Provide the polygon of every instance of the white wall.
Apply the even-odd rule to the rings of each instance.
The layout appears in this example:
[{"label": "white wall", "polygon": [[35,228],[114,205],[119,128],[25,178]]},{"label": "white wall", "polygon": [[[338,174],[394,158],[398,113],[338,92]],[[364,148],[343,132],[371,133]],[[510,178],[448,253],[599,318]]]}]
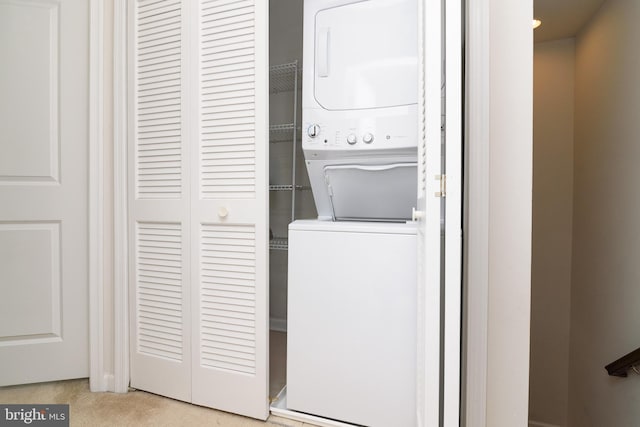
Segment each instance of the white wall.
[{"label": "white wall", "polygon": [[525,426],[528,418],[528,385],[531,275],[532,144],[532,103],[533,35],[531,29],[533,9],[532,0],[490,0],[490,127],[489,218],[489,283],[487,401],[487,426],[496,427]]},{"label": "white wall", "polygon": [[637,426],[640,422],[640,377],[633,375],[626,379],[608,377],[603,366],[640,346],[640,163],[640,50],[637,45],[640,38],[640,3],[636,0],[608,0],[586,28],[577,36],[576,53],[576,68],[574,208],[570,368],[569,389],[569,425],[573,427]]},{"label": "white wall", "polygon": [[573,196],[573,157],[575,42],[574,38],[536,44],[534,48],[534,94],[533,195],[532,273],[531,296],[531,345],[529,419],[559,426],[567,426],[571,275]]},{"label": "white wall", "polygon": [[530,317],[532,173],[532,103],[533,37],[531,29],[533,10],[532,0],[475,0],[466,2],[469,9],[468,70],[468,108],[469,189],[466,285],[466,393],[465,425],[469,427],[481,426],[500,427],[526,426],[528,418],[529,343]]}]

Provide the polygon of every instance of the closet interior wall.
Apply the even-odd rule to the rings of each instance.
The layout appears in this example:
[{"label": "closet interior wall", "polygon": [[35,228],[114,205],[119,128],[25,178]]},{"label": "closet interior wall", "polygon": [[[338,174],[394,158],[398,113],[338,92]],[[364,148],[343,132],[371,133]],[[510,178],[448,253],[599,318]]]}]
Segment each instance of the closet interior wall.
[{"label": "closet interior wall", "polygon": [[[295,90],[270,91],[269,120],[272,129],[294,122],[294,112],[296,120],[295,151],[294,157],[294,139],[292,130],[270,132],[269,162],[270,206],[270,230],[273,237],[270,252],[270,325],[272,330],[286,332],[287,294],[287,231],[294,212],[296,219],[305,218],[316,218],[317,214],[305,166],[301,145],[301,122],[302,116],[301,79],[303,39],[302,27],[303,17],[303,0],[271,0],[269,5],[270,23],[269,35],[270,39],[269,52],[270,67],[274,69],[281,65],[297,62],[297,102],[294,102]],[[295,161],[295,179],[296,189],[286,190],[275,186],[291,185],[293,180],[293,167]],[[275,78],[271,77],[271,83],[273,88]],[[292,197],[291,191],[295,191],[295,197]],[[288,78],[293,78],[294,74],[289,74]],[[292,199],[295,203],[292,210]]]}]

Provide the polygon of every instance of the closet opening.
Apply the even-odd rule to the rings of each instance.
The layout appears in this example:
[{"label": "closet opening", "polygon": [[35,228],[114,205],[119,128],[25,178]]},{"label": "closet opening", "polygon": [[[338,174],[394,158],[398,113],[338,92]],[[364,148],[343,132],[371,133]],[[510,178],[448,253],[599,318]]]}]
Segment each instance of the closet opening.
[{"label": "closet opening", "polygon": [[[273,414],[322,425],[329,419],[333,425],[415,425],[417,346],[417,224],[412,219],[412,209],[418,206],[418,41],[417,0],[372,1],[338,0],[270,0],[269,9],[269,297],[270,336],[269,397]],[[371,402],[385,401],[384,408],[371,408]]]},{"label": "closet opening", "polygon": [[[440,39],[432,37],[428,48],[419,48],[422,31],[416,16],[429,17],[428,28],[439,28],[441,7],[435,2],[427,14],[417,0],[271,0],[267,2],[140,0],[129,7],[128,71],[132,77],[129,90],[128,201],[131,386],[200,405],[262,419],[268,417],[267,390],[272,413],[316,414],[313,424],[330,418],[359,425],[415,425],[418,383],[423,367],[429,405],[438,405],[440,287],[425,285],[440,283],[442,191],[440,105]],[[425,272],[420,278],[416,263],[423,263]]]},{"label": "closet opening", "polygon": [[288,225],[296,219],[315,219],[317,215],[301,146],[303,41],[303,0],[270,0],[269,5],[269,236],[269,317],[270,321],[269,354],[270,358],[269,381],[269,397],[271,402],[275,402],[286,384],[287,301],[288,243]]}]

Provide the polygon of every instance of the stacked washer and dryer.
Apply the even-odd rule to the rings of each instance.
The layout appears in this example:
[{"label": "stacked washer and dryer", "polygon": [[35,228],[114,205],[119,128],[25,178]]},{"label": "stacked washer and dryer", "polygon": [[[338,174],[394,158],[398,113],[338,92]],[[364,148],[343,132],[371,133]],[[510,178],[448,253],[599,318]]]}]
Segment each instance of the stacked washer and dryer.
[{"label": "stacked washer and dryer", "polygon": [[287,408],[362,426],[416,425],[416,227],[409,221],[417,198],[418,68],[417,0],[304,0],[303,150],[319,219],[295,221],[289,227],[288,320],[287,357]]}]

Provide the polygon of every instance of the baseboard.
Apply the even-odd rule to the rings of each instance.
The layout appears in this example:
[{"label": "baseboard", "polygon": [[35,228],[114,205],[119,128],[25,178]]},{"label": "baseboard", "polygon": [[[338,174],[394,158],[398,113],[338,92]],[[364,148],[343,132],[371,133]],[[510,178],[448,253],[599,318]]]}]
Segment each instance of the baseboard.
[{"label": "baseboard", "polygon": [[563,426],[552,424],[546,423],[530,420],[529,419],[528,427],[561,427]]},{"label": "baseboard", "polygon": [[287,323],[286,319],[276,318],[270,318],[270,330],[272,330],[280,332],[287,332]]}]

